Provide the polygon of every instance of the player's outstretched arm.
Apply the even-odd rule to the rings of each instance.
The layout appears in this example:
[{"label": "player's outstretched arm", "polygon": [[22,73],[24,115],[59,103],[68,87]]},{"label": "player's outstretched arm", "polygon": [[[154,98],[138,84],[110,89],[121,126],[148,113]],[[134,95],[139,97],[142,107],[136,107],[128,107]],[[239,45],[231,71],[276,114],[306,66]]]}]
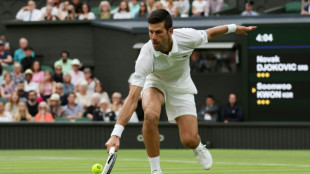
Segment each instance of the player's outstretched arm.
[{"label": "player's outstretched arm", "polygon": [[114,129],[109,140],[106,143],[106,145],[108,153],[111,147],[115,147],[115,151],[117,152],[120,144],[120,138],[126,124],[127,124],[136,108],[142,88],[142,87],[131,85],[130,88],[129,94],[125,100],[124,104],[118,116],[118,118]]},{"label": "player's outstretched arm", "polygon": [[223,34],[233,33],[233,32],[237,34],[248,35],[247,32],[254,30],[258,27],[254,26],[247,26],[249,27],[243,26],[239,26],[234,24],[230,24],[230,25],[217,26],[212,28],[207,29],[206,31],[208,38],[208,40],[210,40],[220,36],[225,35]]}]

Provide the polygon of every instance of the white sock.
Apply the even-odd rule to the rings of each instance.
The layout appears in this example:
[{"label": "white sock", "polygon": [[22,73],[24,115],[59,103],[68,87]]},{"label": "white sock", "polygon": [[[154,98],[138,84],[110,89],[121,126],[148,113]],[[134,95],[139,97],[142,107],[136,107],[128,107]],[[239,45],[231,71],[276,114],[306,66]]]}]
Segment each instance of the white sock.
[{"label": "white sock", "polygon": [[194,149],[192,150],[195,151],[204,147],[204,145],[200,142],[198,146]]},{"label": "white sock", "polygon": [[160,156],[157,157],[151,158],[150,157],[148,158],[150,163],[151,169],[151,171],[157,170],[155,171],[161,171],[160,164]]}]

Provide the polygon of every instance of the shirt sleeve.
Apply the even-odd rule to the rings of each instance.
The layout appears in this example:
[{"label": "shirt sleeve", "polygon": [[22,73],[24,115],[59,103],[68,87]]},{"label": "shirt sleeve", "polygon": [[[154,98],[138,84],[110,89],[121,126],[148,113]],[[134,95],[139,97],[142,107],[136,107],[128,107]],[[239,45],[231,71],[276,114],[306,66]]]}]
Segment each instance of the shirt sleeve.
[{"label": "shirt sleeve", "polygon": [[197,30],[190,28],[184,28],[180,29],[175,29],[174,31],[174,35],[177,35],[179,39],[177,40],[179,41],[178,44],[180,44],[190,48],[194,49],[199,46],[203,44],[208,42],[208,39],[207,34],[205,30]]},{"label": "shirt sleeve", "polygon": [[131,84],[137,86],[143,87],[147,76],[148,75],[152,72],[153,72],[153,58],[152,51],[148,44],[150,44],[150,42],[147,42],[142,48],[138,57],[137,61],[136,62],[134,75],[133,73],[132,77]]}]

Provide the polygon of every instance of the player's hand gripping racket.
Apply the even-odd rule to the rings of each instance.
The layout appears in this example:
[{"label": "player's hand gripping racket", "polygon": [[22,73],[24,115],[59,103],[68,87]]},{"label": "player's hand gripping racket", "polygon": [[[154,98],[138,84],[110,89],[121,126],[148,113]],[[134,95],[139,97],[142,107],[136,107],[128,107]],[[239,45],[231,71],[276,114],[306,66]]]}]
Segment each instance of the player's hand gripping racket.
[{"label": "player's hand gripping racket", "polygon": [[115,147],[111,147],[109,151],[109,156],[103,170],[101,174],[110,174],[117,158],[117,155],[115,153]]}]

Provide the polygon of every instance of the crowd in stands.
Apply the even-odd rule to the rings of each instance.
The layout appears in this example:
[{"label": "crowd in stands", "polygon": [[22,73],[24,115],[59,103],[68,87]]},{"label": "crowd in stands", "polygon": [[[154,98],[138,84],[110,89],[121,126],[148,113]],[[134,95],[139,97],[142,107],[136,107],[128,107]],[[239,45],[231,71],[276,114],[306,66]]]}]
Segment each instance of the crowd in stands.
[{"label": "crowd in stands", "polygon": [[221,112],[220,107],[216,102],[215,98],[213,95],[209,95],[206,97],[206,101],[204,106],[200,109],[197,116],[199,122],[205,122],[203,121],[214,122],[222,122],[226,123],[233,122],[238,122],[243,120],[243,114],[242,107],[238,103],[236,94],[232,93],[230,93],[228,98],[228,102],[223,108]]},{"label": "crowd in stands", "polygon": [[[222,10],[223,8],[224,0],[193,0],[191,4],[189,0],[140,0],[142,1],[134,0],[122,0],[118,6],[111,6],[109,1],[105,0],[100,2],[97,7],[92,7],[87,3],[80,0],[74,0],[70,1],[66,0],[47,0],[45,6],[40,9],[37,9],[36,4],[34,0],[29,0],[26,6],[22,7],[18,12],[16,16],[16,20],[31,21],[40,21],[44,20],[48,21],[63,20],[83,20],[106,19],[122,19],[145,18],[153,11],[156,9],[163,8],[169,11],[172,17],[194,17],[209,16]],[[253,10],[254,1],[248,1],[246,4],[246,10],[241,15],[247,16],[252,15],[258,15],[258,13]]]},{"label": "crowd in stands", "polygon": [[[58,120],[75,122],[76,121],[115,121],[122,107],[123,99],[121,93],[117,92],[112,94],[111,101],[108,93],[104,91],[102,83],[92,74],[92,70],[88,67],[83,68],[80,60],[76,58],[70,59],[70,54],[66,51],[60,52],[60,59],[54,63],[54,68],[43,70],[39,60],[35,56],[34,49],[29,46],[27,38],[20,38],[19,43],[20,48],[16,49],[12,57],[10,51],[10,45],[5,38],[6,37],[1,35],[0,45],[0,122],[12,121],[53,122]],[[131,118],[130,122],[138,122],[139,120],[136,111]],[[10,73],[8,67],[14,67]],[[139,119],[143,118],[143,113],[139,115]]]}]

